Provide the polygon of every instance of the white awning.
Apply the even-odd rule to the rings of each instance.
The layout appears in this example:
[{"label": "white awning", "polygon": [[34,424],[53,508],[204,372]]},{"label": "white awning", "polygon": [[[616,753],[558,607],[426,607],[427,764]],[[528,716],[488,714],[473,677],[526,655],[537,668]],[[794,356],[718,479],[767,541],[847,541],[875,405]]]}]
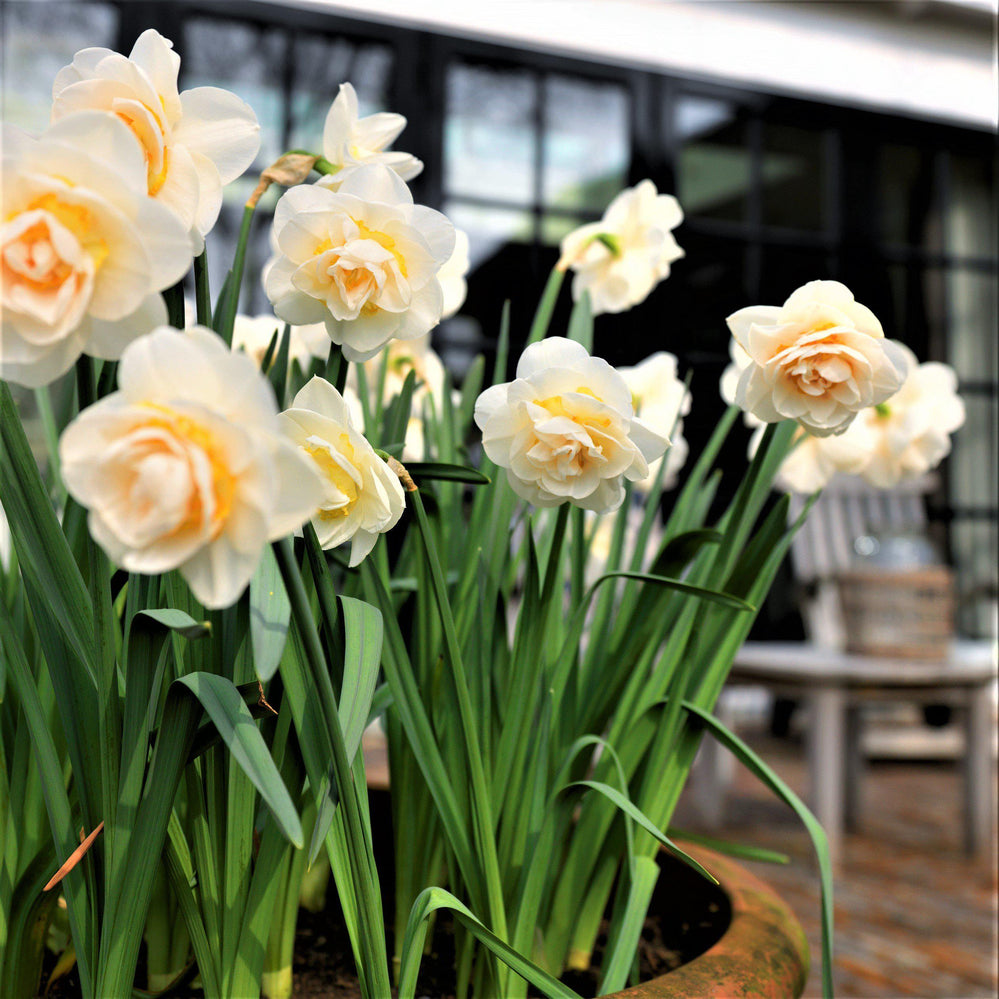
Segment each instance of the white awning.
[{"label": "white awning", "polygon": [[712,79],[831,102],[856,105],[986,127],[997,123],[997,78],[995,56],[995,0],[890,0],[886,2],[828,2],[824,0],[717,2],[710,0],[287,0],[295,6],[325,10],[367,20],[386,21],[447,34],[479,38],[514,46]]}]

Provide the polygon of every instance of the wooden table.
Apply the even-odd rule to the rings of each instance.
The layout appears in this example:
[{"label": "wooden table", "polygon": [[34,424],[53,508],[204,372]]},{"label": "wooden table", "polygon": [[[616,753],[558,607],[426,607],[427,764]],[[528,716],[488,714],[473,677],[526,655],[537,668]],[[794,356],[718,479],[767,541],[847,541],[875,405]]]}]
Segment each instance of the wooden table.
[{"label": "wooden table", "polygon": [[859,816],[863,765],[861,738],[863,704],[879,701],[949,703],[964,710],[965,751],[962,763],[964,782],[964,846],[969,853],[979,853],[990,846],[993,802],[992,757],[994,744],[992,687],[997,675],[995,642],[955,641],[946,662],[928,663],[861,656],[801,643],[746,643],[736,657],[728,683],[762,685],[774,693],[807,702],[811,709],[807,743],[812,808],[828,835],[833,862],[839,860],[844,826],[855,824]]}]

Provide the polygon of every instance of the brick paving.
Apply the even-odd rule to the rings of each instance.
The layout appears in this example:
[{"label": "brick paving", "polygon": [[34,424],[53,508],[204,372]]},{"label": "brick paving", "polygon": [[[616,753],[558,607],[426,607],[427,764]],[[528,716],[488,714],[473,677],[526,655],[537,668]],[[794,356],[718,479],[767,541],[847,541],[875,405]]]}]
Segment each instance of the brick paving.
[{"label": "brick paving", "polygon": [[[999,996],[997,965],[997,866],[993,836],[992,856],[974,860],[963,855],[961,820],[962,785],[955,763],[874,762],[867,772],[858,831],[846,834],[842,865],[835,882],[835,945],[834,978],[838,999],[921,997],[928,999],[974,999]],[[748,863],[788,901],[803,925],[812,947],[813,965],[805,996],[821,996],[818,876],[809,838],[792,812],[739,766],[727,800],[723,824],[714,836],[779,849],[792,857],[788,867]],[[745,738],[795,791],[803,794],[808,786],[801,743],[742,731]],[[694,830],[701,828],[694,808],[683,799],[676,824]]]}]

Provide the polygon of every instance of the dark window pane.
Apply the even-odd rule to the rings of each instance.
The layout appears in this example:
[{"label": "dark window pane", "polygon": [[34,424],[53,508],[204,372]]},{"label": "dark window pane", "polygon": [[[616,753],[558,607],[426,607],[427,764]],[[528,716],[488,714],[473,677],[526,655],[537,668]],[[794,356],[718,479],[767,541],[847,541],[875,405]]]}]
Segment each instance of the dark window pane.
[{"label": "dark window pane", "polygon": [[[763,249],[759,302],[768,305],[782,305],[792,292],[809,281],[827,279],[831,277],[829,262],[825,253],[817,250],[783,247],[768,247]],[[860,289],[854,288],[857,299],[877,311],[870,299],[870,295],[864,295]]]},{"label": "dark window pane", "polygon": [[999,307],[997,303],[997,275],[956,269],[948,274],[948,299],[951,325],[949,361],[964,379],[997,381],[999,377],[996,342],[999,325]]},{"label": "dark window pane", "polygon": [[958,628],[962,633],[977,637],[994,638],[997,588],[996,566],[999,555],[997,551],[997,529],[994,521],[976,520],[953,523],[950,532],[952,552],[959,579]]},{"label": "dark window pane", "polygon": [[678,166],[678,197],[686,215],[737,221],[746,219],[750,181],[750,157],[748,152],[745,119],[735,104],[699,97],[683,96],[676,101],[675,128],[681,147]]},{"label": "dark window pane", "polygon": [[827,226],[828,207],[826,201],[829,165],[824,133],[789,126],[765,123],[763,136],[762,185],[762,220],[764,224],[819,232]]},{"label": "dark window pane", "polygon": [[933,251],[941,249],[941,222],[931,157],[927,152],[911,146],[889,144],[882,147],[879,164],[879,188],[883,237],[888,243],[918,247]]},{"label": "dark window pane", "polygon": [[6,122],[36,134],[49,125],[53,81],[59,70],[70,63],[78,50],[90,47],[114,48],[117,25],[117,14],[109,4],[81,4],[77,2],[49,2],[45,3],[7,3],[3,4],[2,59],[2,118]]},{"label": "dark window pane", "polygon": [[996,230],[997,220],[997,190],[996,161],[992,158],[953,155],[950,161],[950,203],[947,210],[945,232],[947,252],[962,256],[986,257],[995,260],[997,256]]},{"label": "dark window pane", "polygon": [[536,153],[535,117],[536,91],[534,76],[527,71],[496,69],[458,64],[448,68],[444,149],[446,191],[451,195],[464,195],[529,204],[535,200],[534,173]]},{"label": "dark window pane", "polygon": [[[342,39],[296,37],[294,44],[292,99],[289,147],[320,152],[325,118],[342,82],[350,82],[357,92],[360,116],[383,110],[391,110],[387,106],[392,60],[391,50],[381,45],[358,45]],[[404,133],[394,145],[400,149],[407,150]]]},{"label": "dark window pane", "polygon": [[552,75],[545,80],[545,97],[543,198],[544,204],[562,208],[591,210],[601,212],[625,185],[629,161],[628,94],[622,86]]},{"label": "dark window pane", "polygon": [[[234,21],[194,18],[185,25],[181,70],[182,89],[205,85],[222,87],[235,93],[252,107],[261,125],[261,145],[256,164],[262,168],[271,163],[284,151],[286,123],[282,85],[286,40],[285,32],[273,26],[260,27]],[[246,196],[240,192],[228,197]]]},{"label": "dark window pane", "polygon": [[445,206],[444,212],[457,228],[464,230],[469,236],[470,271],[474,271],[479,265],[493,257],[508,243],[523,245],[532,242],[533,220],[531,212],[489,208],[453,202]]}]

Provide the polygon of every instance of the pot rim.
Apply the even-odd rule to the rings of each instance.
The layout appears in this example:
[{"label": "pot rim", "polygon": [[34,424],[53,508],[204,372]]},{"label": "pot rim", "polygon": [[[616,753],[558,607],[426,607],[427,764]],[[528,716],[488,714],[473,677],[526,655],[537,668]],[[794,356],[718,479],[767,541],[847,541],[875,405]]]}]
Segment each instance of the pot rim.
[{"label": "pot rim", "polygon": [[731,905],[732,915],[729,927],[714,945],[695,959],[664,975],[611,995],[610,999],[737,999],[744,996],[760,999],[788,999],[803,994],[810,967],[809,949],[803,929],[789,907],[769,885],[734,860],[702,845],[683,843],[683,848],[717,878]]}]

